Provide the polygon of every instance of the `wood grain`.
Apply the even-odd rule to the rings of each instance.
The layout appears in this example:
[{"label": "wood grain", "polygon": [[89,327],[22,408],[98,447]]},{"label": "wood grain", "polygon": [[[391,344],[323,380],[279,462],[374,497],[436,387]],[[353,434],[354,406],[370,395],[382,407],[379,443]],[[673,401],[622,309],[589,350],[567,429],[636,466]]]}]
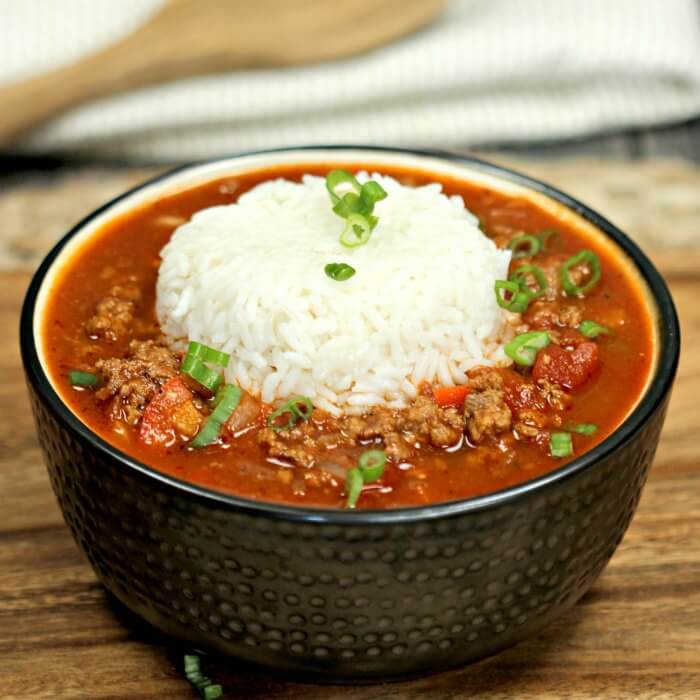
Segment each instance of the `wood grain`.
[{"label": "wood grain", "polygon": [[[210,659],[207,672],[226,687],[228,697],[274,700],[376,700],[408,700],[427,697],[449,700],[460,698],[536,700],[629,700],[696,700],[700,695],[700,463],[698,398],[700,391],[700,269],[665,251],[654,254],[664,264],[682,320],[684,353],[664,435],[637,514],[626,537],[601,579],[577,606],[535,638],[478,665],[410,682],[364,687],[327,687],[294,683],[230,660]],[[0,653],[2,657],[0,695],[8,700],[31,698],[196,698],[176,667],[177,650],[112,605],[63,525],[41,459],[24,389],[17,346],[17,315],[29,277],[27,271],[0,273],[0,469]]]}]

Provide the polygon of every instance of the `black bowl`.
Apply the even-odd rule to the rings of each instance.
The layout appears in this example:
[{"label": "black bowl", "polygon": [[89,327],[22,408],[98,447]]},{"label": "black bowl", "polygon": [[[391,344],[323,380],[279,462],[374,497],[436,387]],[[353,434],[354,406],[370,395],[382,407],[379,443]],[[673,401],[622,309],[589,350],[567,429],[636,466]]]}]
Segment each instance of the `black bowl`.
[{"label": "black bowl", "polygon": [[[530,178],[476,160],[435,153],[363,148],[365,162],[385,158],[435,159],[446,167],[461,167],[528,188],[564,205],[602,230],[637,267],[656,305],[660,348],[654,377],[636,409],[608,439],[566,466],[522,485],[481,497],[425,507],[380,511],[318,510],[257,502],[208,490],[159,473],[118,451],[90,431],[62,402],[42,369],[34,333],[35,306],[42,282],[65,244],[84,228],[150,187],[159,187],[191,171],[180,169],[117,198],[76,226],[47,256],[28,289],[21,320],[21,347],[37,429],[54,490],[68,526],[106,588],[125,605],[160,630],[193,644],[273,667],[336,681],[397,678],[457,666],[499,651],[537,632],[579,599],[593,584],[619,544],[630,522],[655,453],[678,360],[679,328],[673,303],[663,279],[638,247],[608,221],[563,193]],[[309,160],[317,150],[291,149],[249,156]],[[323,149],[331,161],[351,149]]]}]

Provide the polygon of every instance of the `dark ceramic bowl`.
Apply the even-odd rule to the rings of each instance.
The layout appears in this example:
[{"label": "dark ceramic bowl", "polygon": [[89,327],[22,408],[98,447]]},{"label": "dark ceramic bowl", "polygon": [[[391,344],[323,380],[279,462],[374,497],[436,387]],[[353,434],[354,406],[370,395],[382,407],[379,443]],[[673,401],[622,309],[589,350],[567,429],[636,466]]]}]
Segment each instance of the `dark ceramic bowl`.
[{"label": "dark ceramic bowl", "polygon": [[[57,244],[37,271],[26,296],[21,322],[21,348],[38,432],[53,487],[68,526],[105,587],[127,607],[160,630],[193,644],[272,667],[336,681],[396,678],[457,666],[499,651],[537,632],[579,599],[593,584],[619,544],[632,518],[658,442],[679,353],[679,329],[672,300],[663,279],[638,247],[608,221],[570,197],[540,182],[487,163],[443,154],[348,147],[286,150],[253,154],[176,170],[119,197],[82,221]],[[481,497],[420,508],[355,512],[309,509],[253,501],[208,490],[159,473],[118,451],[90,431],[62,402],[43,369],[35,331],[52,269],[72,245],[118,212],[186,184],[229,172],[277,162],[343,162],[403,162],[439,173],[450,172],[503,189],[530,193],[538,202],[601,230],[643,278],[657,323],[658,349],[655,373],[639,404],[611,437],[566,466],[522,485]]]}]

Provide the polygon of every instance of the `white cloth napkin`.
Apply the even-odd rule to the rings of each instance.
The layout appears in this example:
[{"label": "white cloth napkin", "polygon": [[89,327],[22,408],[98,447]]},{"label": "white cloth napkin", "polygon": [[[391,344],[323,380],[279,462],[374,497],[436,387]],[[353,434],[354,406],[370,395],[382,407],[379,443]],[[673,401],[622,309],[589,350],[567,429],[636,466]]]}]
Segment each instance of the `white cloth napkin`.
[{"label": "white cloth napkin", "polygon": [[[29,151],[62,151],[131,159],[180,160],[277,145],[344,142],[418,145],[447,147],[533,139],[559,139],[623,127],[645,126],[687,118],[700,113],[700,12],[697,0],[452,0],[444,14],[430,27],[380,49],[347,60],[283,70],[256,70],[185,80],[85,105],[35,130],[16,147]],[[158,0],[0,0],[0,83],[24,77],[70,61],[136,27],[160,5]]]}]

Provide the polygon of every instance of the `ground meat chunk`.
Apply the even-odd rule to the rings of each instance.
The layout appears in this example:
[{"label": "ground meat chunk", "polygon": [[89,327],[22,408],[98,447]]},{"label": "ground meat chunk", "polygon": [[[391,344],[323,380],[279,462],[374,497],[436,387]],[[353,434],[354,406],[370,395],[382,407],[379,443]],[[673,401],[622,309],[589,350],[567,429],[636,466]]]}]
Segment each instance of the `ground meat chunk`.
[{"label": "ground meat chunk", "polygon": [[114,420],[123,420],[132,425],[136,424],[141,418],[146,405],[155,394],[170,379],[178,373],[178,358],[168,349],[151,340],[145,341],[132,340],[129,346],[129,356],[125,358],[112,358],[98,361],[95,368],[104,381],[104,385],[96,394],[99,399],[105,400],[112,399],[110,414]]},{"label": "ground meat chunk", "polygon": [[583,319],[583,312],[580,307],[572,304],[565,304],[535,303],[527,313],[526,318],[530,326],[534,329],[551,329],[557,327],[577,328]]},{"label": "ground meat chunk", "polygon": [[561,411],[568,409],[571,405],[572,399],[561,386],[543,378],[538,380],[536,383],[547,403],[556,410]]},{"label": "ground meat chunk", "polygon": [[538,411],[530,409],[520,409],[517,413],[517,420],[513,427],[518,437],[522,439],[537,439],[549,423],[546,415]]},{"label": "ground meat chunk", "polygon": [[95,313],[85,324],[85,331],[92,338],[106,340],[112,342],[123,336],[130,328],[134,319],[135,304],[141,299],[141,292],[135,280],[131,280],[125,284],[112,286],[108,295],[97,304]]},{"label": "ground meat chunk", "polygon": [[503,378],[496,370],[483,370],[470,375],[469,385],[471,390],[465,399],[464,406],[464,416],[466,423],[466,429],[471,442],[480,443],[484,438],[496,435],[511,429],[512,413],[505,400],[505,393],[503,389]]}]

